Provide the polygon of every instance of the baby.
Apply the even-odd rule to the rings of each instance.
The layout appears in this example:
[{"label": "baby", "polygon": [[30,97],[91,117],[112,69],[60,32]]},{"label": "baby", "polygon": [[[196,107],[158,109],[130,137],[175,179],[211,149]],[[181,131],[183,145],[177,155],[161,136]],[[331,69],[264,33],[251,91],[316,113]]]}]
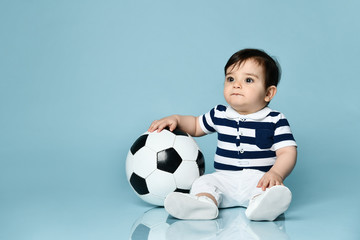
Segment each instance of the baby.
[{"label": "baby", "polygon": [[290,190],[284,186],[283,181],[291,172],[295,166],[297,155],[297,146],[291,131],[288,121],[282,113],[271,109],[267,106],[277,92],[277,86],[280,79],[280,70],[276,61],[263,51],[256,49],[244,49],[232,55],[225,66],[224,98],[229,106],[218,105],[205,114],[198,117],[192,116],[172,115],[153,122],[147,131],[162,131],[165,127],[172,131],[177,128],[182,130],[196,137],[216,132],[218,133],[218,140],[214,163],[215,173],[206,174],[195,180],[191,188],[190,194],[175,192],[169,194],[164,201],[164,206],[167,212],[175,218],[184,219],[215,219],[218,215],[219,208],[226,208],[238,206],[247,207],[245,214],[250,220],[261,221],[272,221],[288,209],[292,196]]}]

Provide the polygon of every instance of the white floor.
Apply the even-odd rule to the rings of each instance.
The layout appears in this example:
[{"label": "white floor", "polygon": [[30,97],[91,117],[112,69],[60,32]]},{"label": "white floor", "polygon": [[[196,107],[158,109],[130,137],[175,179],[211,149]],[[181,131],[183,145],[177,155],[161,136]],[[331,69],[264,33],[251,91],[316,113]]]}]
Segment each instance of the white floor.
[{"label": "white floor", "polygon": [[336,196],[319,200],[317,195],[307,201],[299,195],[301,193],[293,190],[294,200],[288,211],[274,222],[251,222],[244,217],[244,208],[221,209],[218,219],[210,221],[184,221],[173,219],[160,207],[155,207],[142,202],[128,188],[121,192],[117,191],[90,192],[74,191],[55,192],[45,188],[42,192],[27,191],[17,192],[7,191],[6,195],[1,195],[0,239],[32,239],[36,240],[49,239],[137,239],[238,239],[340,239],[360,239],[358,199],[341,196]]}]

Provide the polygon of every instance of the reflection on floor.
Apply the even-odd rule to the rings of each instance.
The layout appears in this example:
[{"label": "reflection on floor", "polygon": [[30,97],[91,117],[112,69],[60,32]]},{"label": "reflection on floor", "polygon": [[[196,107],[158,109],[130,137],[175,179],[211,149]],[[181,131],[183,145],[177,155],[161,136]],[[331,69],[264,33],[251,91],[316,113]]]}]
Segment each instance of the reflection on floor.
[{"label": "reflection on floor", "polygon": [[191,220],[180,220],[173,218],[161,207],[157,207],[147,211],[135,221],[130,232],[130,239],[133,240],[175,240],[179,239],[184,240],[197,239],[195,240],[210,239],[229,239],[233,240],[240,239],[274,239],[279,240],[290,239],[285,230],[285,216],[281,215],[275,222],[259,222],[249,221],[244,214],[245,210],[244,208],[238,208],[222,209],[219,214],[218,218],[214,220],[199,221]]}]

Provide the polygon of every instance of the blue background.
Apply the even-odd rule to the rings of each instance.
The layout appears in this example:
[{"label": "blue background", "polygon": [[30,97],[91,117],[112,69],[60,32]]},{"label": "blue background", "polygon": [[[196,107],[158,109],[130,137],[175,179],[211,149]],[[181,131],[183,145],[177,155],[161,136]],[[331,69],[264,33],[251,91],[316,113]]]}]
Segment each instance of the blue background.
[{"label": "blue background", "polygon": [[[360,19],[358,1],[247,1],[243,0],[207,1],[203,0],[189,1],[144,1],[116,0],[96,1],[20,1],[0,0],[0,239],[127,239],[134,221],[152,206],[141,201],[131,190],[125,177],[125,160],[129,148],[137,137],[145,131],[153,120],[175,113],[197,115],[204,113],[217,104],[225,103],[222,93],[224,64],[235,51],[249,47],[263,49],[277,58],[282,67],[282,79],[271,107],[284,113],[289,120],[299,147],[298,163],[291,176],[285,182],[293,191],[293,203],[286,214],[287,234],[293,239],[358,239],[360,218],[358,179],[360,164],[358,154],[359,117]],[[216,135],[196,139],[206,158],[207,172],[213,171],[212,162],[216,144]]]}]

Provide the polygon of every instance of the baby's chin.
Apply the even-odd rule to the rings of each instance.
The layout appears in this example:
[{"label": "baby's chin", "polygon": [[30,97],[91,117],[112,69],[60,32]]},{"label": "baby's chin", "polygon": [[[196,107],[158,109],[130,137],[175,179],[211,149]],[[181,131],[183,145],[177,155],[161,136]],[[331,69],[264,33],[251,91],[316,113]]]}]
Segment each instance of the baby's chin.
[{"label": "baby's chin", "polygon": [[231,107],[237,112],[242,115],[245,115],[250,113],[243,107],[236,104],[232,104],[228,102],[228,103],[230,106]]},{"label": "baby's chin", "polygon": [[231,107],[238,113],[241,115],[246,115],[254,113],[260,110],[262,109],[253,109],[245,108],[247,107],[240,105],[242,106],[235,104],[230,103],[232,102],[227,102],[229,105]]}]

